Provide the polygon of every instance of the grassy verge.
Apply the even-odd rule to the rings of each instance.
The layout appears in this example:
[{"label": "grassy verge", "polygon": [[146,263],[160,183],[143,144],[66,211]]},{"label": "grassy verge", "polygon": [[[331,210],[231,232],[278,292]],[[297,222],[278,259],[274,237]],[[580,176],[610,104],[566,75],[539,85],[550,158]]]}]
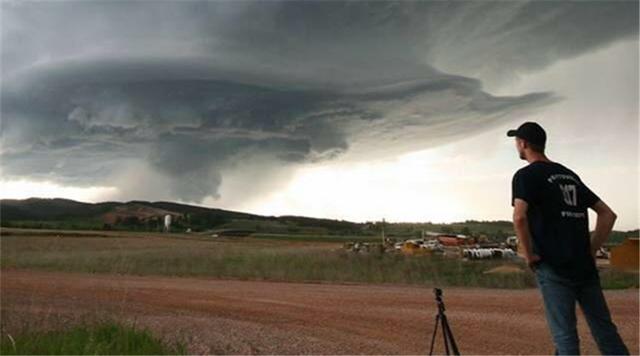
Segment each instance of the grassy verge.
[{"label": "grassy verge", "polygon": [[637,273],[632,273],[624,272],[613,270],[606,270],[600,272],[601,285],[603,289],[620,289],[635,288],[639,288],[640,282],[640,275]]},{"label": "grassy verge", "polygon": [[[299,282],[333,282],[386,283],[499,288],[525,288],[536,287],[534,276],[518,261],[491,260],[487,261],[466,261],[438,256],[417,256],[413,257],[392,253],[355,254],[341,249],[341,244],[335,244],[255,239],[235,241],[210,241],[152,238],[70,238],[15,236],[3,236],[0,240],[2,244],[1,268],[21,268],[57,271],[143,275],[192,276],[253,280],[265,280]],[[601,274],[602,286],[607,289],[638,288],[638,274],[607,271]],[[484,273],[488,270],[506,263],[519,265],[526,272],[520,273]]]},{"label": "grassy verge", "polygon": [[0,355],[37,355],[42,354],[71,355],[124,355],[171,354],[186,354],[185,348],[182,344],[167,345],[155,337],[147,330],[140,330],[113,322],[106,322],[96,325],[78,326],[65,330],[31,332],[13,336],[3,333],[0,345]]},{"label": "grassy verge", "polygon": [[464,286],[506,288],[523,288],[536,286],[531,273],[513,274],[484,274],[485,270],[501,265],[504,261],[464,261],[436,256],[410,257],[393,253],[356,254],[340,249],[341,244],[335,244],[328,248],[326,244],[293,243],[286,241],[246,241],[236,242],[182,241],[174,239],[161,239],[147,240],[143,238],[55,238],[19,236],[4,236],[2,240],[2,268],[20,268],[75,272],[179,276],[202,276],[220,278],[301,282],[317,281],[336,282],[419,284],[447,286]]}]

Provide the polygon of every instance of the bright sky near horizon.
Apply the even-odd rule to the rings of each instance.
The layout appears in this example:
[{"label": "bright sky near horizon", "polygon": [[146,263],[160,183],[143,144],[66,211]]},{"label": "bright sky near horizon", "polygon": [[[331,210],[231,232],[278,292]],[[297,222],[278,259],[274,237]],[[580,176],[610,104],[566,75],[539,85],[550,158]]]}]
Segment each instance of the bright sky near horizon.
[{"label": "bright sky near horizon", "polygon": [[[571,168],[620,215],[615,229],[627,230],[639,228],[638,2],[602,3],[515,3],[505,6],[483,3],[353,3],[345,5],[295,2],[244,3],[202,2],[130,2],[82,4],[72,16],[69,3],[2,3],[2,140],[0,168],[1,198],[61,197],[83,201],[125,200],[168,200],[268,215],[300,215],[362,221],[372,220],[448,222],[466,220],[509,220],[511,176],[527,162],[520,161],[507,131],[525,121],[539,122],[548,132],[548,157]],[[142,29],[147,12],[164,20],[155,27]],[[43,26],[37,31],[27,24],[34,19]]]}]

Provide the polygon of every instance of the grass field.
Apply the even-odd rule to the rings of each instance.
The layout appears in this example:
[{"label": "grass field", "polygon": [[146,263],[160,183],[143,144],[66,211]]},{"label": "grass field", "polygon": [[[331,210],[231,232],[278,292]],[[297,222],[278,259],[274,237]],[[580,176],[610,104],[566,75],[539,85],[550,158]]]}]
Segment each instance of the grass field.
[{"label": "grass field", "polygon": [[[438,256],[411,257],[393,253],[356,254],[342,250],[342,243],[349,238],[315,236],[261,235],[256,238],[215,238],[191,235],[168,235],[137,233],[92,233],[37,232],[13,230],[1,237],[2,258],[1,263],[2,268],[36,269],[56,271],[142,275],[201,276],[232,279],[307,282],[389,283],[500,288],[527,288],[536,286],[533,274],[525,269],[524,273],[486,274],[487,270],[505,264],[503,260],[466,261]],[[638,275],[604,270],[601,274],[603,288],[621,288],[638,287]],[[524,267],[521,262],[513,261],[508,264]]]},{"label": "grass field", "polygon": [[46,331],[26,331],[20,334],[12,335],[6,332],[1,333],[0,354],[5,355],[42,355],[46,354],[69,355],[147,355],[186,354],[185,347],[181,344],[169,345],[154,336],[146,329],[139,329],[112,321],[89,325],[77,326]]}]

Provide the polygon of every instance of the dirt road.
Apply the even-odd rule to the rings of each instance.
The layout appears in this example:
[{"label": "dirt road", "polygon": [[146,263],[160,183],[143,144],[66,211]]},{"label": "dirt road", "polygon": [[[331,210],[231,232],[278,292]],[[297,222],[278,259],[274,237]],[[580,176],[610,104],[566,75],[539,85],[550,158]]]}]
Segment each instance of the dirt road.
[{"label": "dirt road", "polygon": [[[187,339],[191,353],[328,354],[427,354],[436,311],[432,289],[412,286],[308,284],[159,277],[146,277],[11,270],[3,270],[1,278],[2,309],[5,326],[24,318],[39,322],[55,315],[71,318],[96,314],[105,314],[134,321],[166,337]],[[444,288],[444,297],[451,326],[462,354],[552,354],[553,350],[543,313],[542,304],[538,290],[507,290]],[[638,318],[638,289],[605,292],[615,322],[632,353],[638,354],[639,323]],[[598,354],[583,317],[579,311],[579,329],[583,354]],[[439,336],[436,351],[443,352],[441,340]]]}]

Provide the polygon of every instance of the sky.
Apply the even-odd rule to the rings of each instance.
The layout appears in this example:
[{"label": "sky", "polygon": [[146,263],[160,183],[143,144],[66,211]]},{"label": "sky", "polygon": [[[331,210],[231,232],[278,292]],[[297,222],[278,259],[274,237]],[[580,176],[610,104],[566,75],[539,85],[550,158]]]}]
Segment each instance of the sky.
[{"label": "sky", "polygon": [[506,132],[528,120],[540,123],[548,132],[547,152],[550,159],[567,165],[619,215],[616,229],[634,229],[639,226],[638,97],[638,2],[478,2],[457,2],[147,1],[2,1],[1,14],[0,198],[61,197],[83,201],[167,200],[269,215],[299,215],[362,221],[418,221],[507,220],[511,217],[510,184],[514,171],[524,166]]}]

